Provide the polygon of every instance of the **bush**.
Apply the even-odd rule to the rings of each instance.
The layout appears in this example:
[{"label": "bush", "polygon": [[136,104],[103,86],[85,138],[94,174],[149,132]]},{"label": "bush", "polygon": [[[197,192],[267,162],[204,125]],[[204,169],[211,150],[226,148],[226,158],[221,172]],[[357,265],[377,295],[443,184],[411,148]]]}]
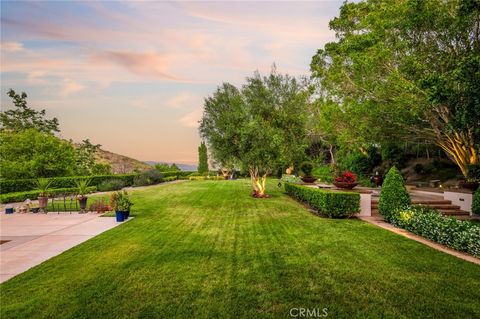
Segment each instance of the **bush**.
[{"label": "bush", "polygon": [[100,191],[104,191],[119,190],[125,187],[125,183],[120,179],[109,179],[111,180],[106,180],[100,183],[97,187],[98,190]]},{"label": "bush", "polygon": [[196,172],[190,171],[168,171],[162,173],[164,177],[167,177],[174,176],[178,179],[188,179],[189,175]]},{"label": "bush", "polygon": [[306,203],[313,208],[317,210],[320,214],[333,218],[342,218],[349,217],[360,211],[360,194],[351,192],[345,192],[324,190],[302,186],[297,184],[285,183],[285,190],[287,194],[301,201]]},{"label": "bush", "polygon": [[150,169],[152,170],[147,170],[142,172],[134,178],[134,186],[144,186],[157,184],[163,181],[163,177],[164,175],[156,169]]},{"label": "bush", "polygon": [[[33,200],[38,198],[40,191],[34,190],[35,191],[16,192],[5,194],[0,195],[0,203],[24,202],[27,198]],[[77,194],[77,187],[68,188],[51,189],[47,192],[51,196],[66,194]],[[94,186],[92,186],[87,188],[87,192],[90,193],[94,192],[98,189]]]},{"label": "bush", "polygon": [[175,176],[169,176],[171,177],[166,177],[162,180],[165,182],[167,182],[177,180],[177,177]]},{"label": "bush", "polygon": [[480,188],[478,188],[474,194],[473,197],[472,208],[472,212],[477,215],[480,215]]},{"label": "bush", "polygon": [[438,211],[414,206],[397,210],[390,217],[391,223],[398,227],[403,228],[411,232],[441,244],[443,244],[460,251],[466,252],[475,256],[480,257],[480,227],[468,221],[461,221],[451,217],[444,217]]},{"label": "bush", "polygon": [[303,183],[302,182],[301,178],[293,175],[289,175],[285,174],[281,177],[280,181],[284,183],[288,183],[297,184]]},{"label": "bush", "polygon": [[300,170],[306,177],[310,177],[312,176],[312,172],[314,167],[312,163],[310,162],[304,162],[300,164]]},{"label": "bush", "polygon": [[313,170],[313,176],[317,178],[320,181],[328,183],[332,183],[334,179],[334,174],[332,167],[329,165],[320,165]]},{"label": "bush", "polygon": [[410,205],[411,201],[408,193],[404,185],[404,181],[402,176],[397,168],[394,165],[387,174],[381,190],[379,202],[378,206],[380,214],[382,214],[387,221],[390,219],[391,214],[395,211],[406,207]]},{"label": "bush", "polygon": [[[117,175],[105,175],[83,176],[59,177],[49,178],[51,182],[50,188],[70,188],[76,186],[77,181],[84,180],[90,180],[90,186],[97,186],[104,181],[114,179],[119,179],[123,181],[126,186],[132,186],[134,177],[139,174],[119,174]],[[2,194],[13,192],[21,192],[33,190],[35,187],[35,183],[38,179],[30,179],[8,180],[2,179],[4,180],[0,180],[0,190]]]}]

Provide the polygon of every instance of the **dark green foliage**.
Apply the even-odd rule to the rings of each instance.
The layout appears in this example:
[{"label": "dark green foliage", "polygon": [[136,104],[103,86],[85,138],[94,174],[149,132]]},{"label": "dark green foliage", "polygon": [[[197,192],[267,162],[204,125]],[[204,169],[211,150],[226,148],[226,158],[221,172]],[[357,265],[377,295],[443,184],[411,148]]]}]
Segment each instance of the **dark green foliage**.
[{"label": "dark green foliage", "polygon": [[[50,185],[51,188],[72,188],[76,186],[76,181],[81,180],[85,180],[90,179],[90,186],[97,186],[101,183],[108,180],[114,179],[118,179],[123,181],[126,186],[133,186],[133,178],[138,174],[119,174],[117,175],[109,175],[87,176],[59,177],[49,178],[52,182]],[[0,189],[2,194],[13,192],[18,192],[34,190],[36,179],[21,179],[19,180],[0,180]]]},{"label": "dark green foliage", "polygon": [[399,146],[399,145],[391,143],[387,143],[389,144],[382,145],[381,152],[381,158],[385,165],[391,166],[395,166],[400,168],[404,167],[407,160],[406,156],[403,149]]},{"label": "dark green foliage", "polygon": [[380,214],[382,214],[387,221],[393,212],[399,209],[407,207],[411,202],[410,197],[404,185],[404,181],[402,176],[399,170],[394,166],[389,170],[386,176],[382,186],[379,202],[378,206]]},{"label": "dark green foliage", "polygon": [[95,154],[101,145],[99,144],[93,144],[87,139],[82,141],[79,145],[77,145],[75,150],[76,158],[76,162],[75,171],[76,175],[92,175],[95,165]]},{"label": "dark green foliage", "polygon": [[[36,200],[41,193],[41,191],[37,190],[32,190],[34,191],[18,192],[11,193],[5,194],[0,194],[0,202],[3,203],[22,202],[27,199]],[[78,194],[78,187],[69,187],[67,188],[50,189],[48,192],[48,196],[53,196],[65,194]],[[96,191],[98,189],[94,186],[87,187],[87,193],[91,193]]]},{"label": "dark green foliage", "polygon": [[339,163],[338,164],[339,168],[343,171],[350,171],[355,173],[358,175],[363,175],[370,176],[373,172],[374,167],[381,165],[382,159],[376,147],[372,146],[367,149],[366,154],[364,154],[358,151],[351,151],[345,154],[339,154],[338,159]]},{"label": "dark green foliage", "polygon": [[163,181],[164,174],[163,174],[156,169],[152,169],[150,170],[144,171],[134,177],[134,186],[144,186],[157,184]]},{"label": "dark green foliage", "polygon": [[473,197],[472,208],[472,212],[477,215],[480,215],[480,188],[478,188],[474,194]]},{"label": "dark green foliage", "polygon": [[200,174],[207,173],[208,173],[208,159],[207,148],[204,142],[202,142],[198,149],[199,159],[198,167],[198,171]]},{"label": "dark green foliage", "polygon": [[109,179],[111,180],[106,180],[100,183],[97,187],[98,191],[104,191],[119,190],[126,186],[125,185],[124,181],[120,179]]},{"label": "dark green foliage", "polygon": [[24,92],[17,94],[12,88],[6,93],[13,101],[15,109],[0,112],[0,125],[2,130],[13,132],[18,132],[30,129],[34,129],[44,133],[50,133],[59,132],[59,125],[57,117],[49,120],[45,118],[46,114],[45,110],[37,111],[28,107],[26,99],[28,95]]},{"label": "dark green foliage", "polygon": [[313,171],[313,176],[319,179],[319,181],[328,183],[332,183],[334,179],[334,171],[331,165],[318,165]]},{"label": "dark green foliage", "polygon": [[178,179],[188,179],[189,175],[193,174],[191,173],[195,173],[197,172],[187,171],[167,171],[162,173],[164,177],[169,177],[174,176]]},{"label": "dark green foliage", "polygon": [[307,187],[290,183],[285,183],[285,191],[291,196],[307,204],[318,211],[322,215],[332,218],[342,218],[349,217],[360,211],[360,197],[359,193],[330,191]]},{"label": "dark green foliage", "polygon": [[49,133],[41,132],[34,129],[29,129],[17,132],[3,131],[0,132],[0,177],[9,179],[65,176],[72,175],[75,170],[75,151],[72,145],[68,142],[60,139]]},{"label": "dark green foliage", "polygon": [[390,217],[391,223],[397,226],[405,229],[416,234],[452,248],[461,251],[480,257],[480,227],[468,221],[461,221],[455,218],[442,216],[438,211],[426,209],[421,207],[410,207],[395,211]]},{"label": "dark green foliage", "polygon": [[308,177],[312,176],[312,172],[314,167],[312,163],[310,162],[304,162],[300,164],[300,169],[303,174],[307,177]]},{"label": "dark green foliage", "polygon": [[154,165],[155,169],[163,173],[165,172],[180,171],[180,170],[176,164],[174,163],[170,165],[166,163],[158,163]]}]

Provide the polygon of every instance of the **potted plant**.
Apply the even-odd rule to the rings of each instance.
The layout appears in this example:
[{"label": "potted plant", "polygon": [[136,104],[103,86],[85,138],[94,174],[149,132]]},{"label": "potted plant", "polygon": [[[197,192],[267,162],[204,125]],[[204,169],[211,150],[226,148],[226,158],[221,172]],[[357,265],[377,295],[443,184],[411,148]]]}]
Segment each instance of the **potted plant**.
[{"label": "potted plant", "polygon": [[48,191],[50,190],[50,186],[52,181],[46,178],[38,178],[36,182],[36,187],[39,192],[38,198],[39,204],[39,210],[46,213],[46,208],[48,204]]},{"label": "potted plant", "polygon": [[129,218],[131,206],[133,206],[133,204],[131,200],[127,191],[123,191],[123,194],[121,198],[121,206],[122,210],[124,213],[124,218],[125,220]]},{"label": "potted plant", "polygon": [[32,203],[28,206],[30,207],[30,211],[33,213],[38,213],[40,209],[39,204],[35,203]]},{"label": "potted plant", "polygon": [[376,188],[377,187],[381,186],[383,182],[383,178],[382,175],[381,176],[377,170],[375,173],[375,174],[370,177],[370,181],[375,184]]},{"label": "potted plant", "polygon": [[348,189],[352,189],[359,184],[356,181],[356,175],[349,171],[346,171],[342,173],[342,175],[336,178],[335,179],[333,183],[336,187],[341,188]]},{"label": "potted plant", "polygon": [[122,210],[121,212],[121,201],[122,193],[119,191],[112,193],[109,200],[110,202],[110,207],[115,211],[116,217],[116,221],[119,222],[123,222],[124,220],[124,214]]},{"label": "potted plant", "polygon": [[86,195],[88,192],[88,187],[90,183],[90,180],[76,180],[77,190],[77,200],[79,201],[80,209],[80,213],[85,213],[86,211],[88,197]]},{"label": "potted plant", "polygon": [[122,222],[129,217],[130,209],[133,204],[129,198],[129,194],[125,191],[120,191],[113,193],[110,197],[110,207],[115,210],[116,216],[116,221],[118,222]]},{"label": "potted plant", "polygon": [[474,191],[479,188],[480,182],[480,165],[468,165],[467,168],[467,178],[461,181],[460,181],[459,185],[460,187]]},{"label": "potted plant", "polygon": [[314,176],[313,178],[312,172],[314,167],[312,163],[310,162],[302,162],[300,166],[300,170],[303,174],[303,176],[301,178],[303,182],[308,183],[313,183],[317,180]]}]

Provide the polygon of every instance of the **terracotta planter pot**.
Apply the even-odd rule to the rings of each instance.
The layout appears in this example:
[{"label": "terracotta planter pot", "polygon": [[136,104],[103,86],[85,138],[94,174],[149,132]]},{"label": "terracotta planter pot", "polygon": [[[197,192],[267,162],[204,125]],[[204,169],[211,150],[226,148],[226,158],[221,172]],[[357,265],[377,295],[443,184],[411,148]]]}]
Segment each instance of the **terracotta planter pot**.
[{"label": "terracotta planter pot", "polygon": [[310,177],[304,176],[306,177],[301,177],[301,180],[306,183],[310,183],[309,184],[313,183],[318,179],[314,177]]},{"label": "terracotta planter pot", "polygon": [[336,181],[332,183],[338,188],[347,189],[352,189],[358,185],[358,183],[352,183],[340,182],[336,182]]},{"label": "terracotta planter pot", "polygon": [[48,203],[48,197],[44,196],[40,196],[38,197],[39,205],[39,209],[43,211],[47,207]]}]

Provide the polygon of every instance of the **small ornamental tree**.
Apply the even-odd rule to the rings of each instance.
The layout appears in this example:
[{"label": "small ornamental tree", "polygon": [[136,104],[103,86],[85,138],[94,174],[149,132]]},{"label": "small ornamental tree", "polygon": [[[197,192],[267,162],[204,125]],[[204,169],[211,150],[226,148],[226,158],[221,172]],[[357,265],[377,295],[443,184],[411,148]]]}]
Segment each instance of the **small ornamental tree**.
[{"label": "small ornamental tree", "polygon": [[207,148],[204,142],[202,142],[200,146],[198,148],[199,157],[198,172],[199,173],[201,174],[208,173],[208,159]]},{"label": "small ornamental tree", "polygon": [[277,167],[294,163],[303,155],[306,147],[305,129],[307,105],[310,93],[306,85],[300,81],[287,75],[278,74],[274,67],[270,75],[262,77],[257,71],[253,77],[249,77],[240,90],[229,83],[225,83],[216,90],[213,95],[205,99],[203,116],[200,122],[200,135],[207,141],[211,153],[215,160],[223,167],[228,163],[233,163],[248,171],[252,180],[253,196],[258,197],[265,197],[266,181],[267,177]]},{"label": "small ornamental tree", "polygon": [[474,194],[473,196],[472,209],[473,214],[480,215],[480,188],[478,188]]},{"label": "small ornamental tree", "polygon": [[395,210],[406,207],[411,204],[410,197],[404,185],[404,181],[402,176],[399,170],[394,166],[393,166],[387,174],[382,186],[379,202],[378,206],[380,214],[382,214],[387,221],[388,221],[391,215]]}]

